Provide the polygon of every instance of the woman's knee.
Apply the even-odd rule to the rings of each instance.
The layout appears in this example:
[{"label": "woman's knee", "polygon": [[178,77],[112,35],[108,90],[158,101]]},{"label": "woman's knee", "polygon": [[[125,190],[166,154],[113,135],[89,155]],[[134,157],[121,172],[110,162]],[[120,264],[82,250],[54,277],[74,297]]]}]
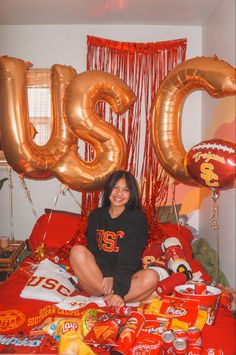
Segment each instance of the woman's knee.
[{"label": "woman's knee", "polygon": [[89,251],[88,250],[85,246],[81,245],[77,245],[71,248],[69,259],[70,257],[70,262],[72,263],[77,262],[75,263],[83,262],[87,259]]},{"label": "woman's knee", "polygon": [[152,270],[145,270],[146,272],[145,279],[145,283],[146,283],[148,288],[155,288],[157,285],[159,281],[159,275],[156,271]]}]

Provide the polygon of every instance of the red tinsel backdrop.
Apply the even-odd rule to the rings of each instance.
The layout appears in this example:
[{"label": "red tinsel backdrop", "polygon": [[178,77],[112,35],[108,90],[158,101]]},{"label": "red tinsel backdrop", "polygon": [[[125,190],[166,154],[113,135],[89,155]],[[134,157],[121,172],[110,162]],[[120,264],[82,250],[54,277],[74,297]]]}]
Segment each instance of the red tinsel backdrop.
[{"label": "red tinsel backdrop", "polygon": [[[99,70],[108,72],[117,76],[125,82],[133,91],[137,98],[135,102],[126,113],[119,115],[114,114],[104,103],[99,104],[97,109],[101,117],[116,126],[124,135],[126,139],[128,150],[128,160],[126,168],[134,174],[139,182],[143,207],[146,211],[150,225],[153,225],[154,219],[158,216],[157,212],[157,208],[165,204],[168,194],[168,188],[170,181],[169,175],[164,171],[159,163],[152,147],[150,133],[150,111],[153,98],[166,75],[176,66],[185,60],[187,41],[186,39],[182,39],[151,43],[136,43],[116,41],[92,36],[87,36],[87,70]],[[88,210],[92,209],[98,205],[99,201],[99,192],[87,193],[82,193],[82,211],[87,214]],[[85,146],[85,159],[90,161],[93,157],[93,149],[87,143]]]}]

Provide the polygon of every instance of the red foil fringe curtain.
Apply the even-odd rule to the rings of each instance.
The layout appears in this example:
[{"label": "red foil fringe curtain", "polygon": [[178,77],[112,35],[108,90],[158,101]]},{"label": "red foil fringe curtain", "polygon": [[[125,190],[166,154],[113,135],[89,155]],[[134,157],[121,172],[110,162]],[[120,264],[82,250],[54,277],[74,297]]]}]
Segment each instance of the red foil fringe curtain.
[{"label": "red foil fringe curtain", "polygon": [[[126,113],[119,115],[114,114],[104,103],[99,104],[98,109],[101,117],[116,126],[124,135],[126,139],[128,150],[128,157],[127,170],[131,171],[139,181],[142,201],[143,206],[147,214],[151,226],[158,216],[157,209],[166,203],[168,195],[168,188],[170,180],[169,175],[164,171],[159,163],[155,154],[151,143],[150,128],[150,111],[152,102],[157,91],[161,83],[168,73],[177,65],[185,60],[187,41],[186,39],[182,39],[152,43],[136,43],[122,42],[91,36],[87,36],[87,70],[99,70],[109,72],[117,76],[125,82],[133,91],[137,98],[135,102]],[[99,192],[93,193],[84,193],[82,195],[82,211],[85,213],[97,206],[99,202]],[[86,144],[85,155],[85,160],[91,160],[93,157],[93,150],[90,146]]]}]

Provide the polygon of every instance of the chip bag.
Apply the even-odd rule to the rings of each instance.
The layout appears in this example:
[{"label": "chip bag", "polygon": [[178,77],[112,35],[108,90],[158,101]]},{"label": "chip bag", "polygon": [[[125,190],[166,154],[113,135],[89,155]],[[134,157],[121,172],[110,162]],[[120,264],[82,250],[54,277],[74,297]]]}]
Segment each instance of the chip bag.
[{"label": "chip bag", "polygon": [[120,321],[119,319],[114,318],[110,318],[106,316],[105,316],[96,323],[84,339],[85,342],[96,347],[99,346],[108,348],[112,347],[116,345],[116,338],[117,338]]},{"label": "chip bag", "polygon": [[93,355],[95,354],[90,347],[83,342],[79,337],[78,333],[74,330],[71,330],[60,336],[58,347],[58,354],[67,355]]},{"label": "chip bag", "polygon": [[75,331],[77,335],[81,338],[83,337],[81,330],[80,323],[81,323],[80,319],[76,318],[66,318],[62,319],[58,319],[51,323],[46,325],[43,329],[44,331],[50,335],[57,341],[59,341],[61,336],[66,333]]},{"label": "chip bag", "polygon": [[80,332],[82,336],[83,339],[89,332],[100,318],[104,316],[105,312],[103,310],[99,309],[88,309],[83,315],[81,318],[80,325]]}]

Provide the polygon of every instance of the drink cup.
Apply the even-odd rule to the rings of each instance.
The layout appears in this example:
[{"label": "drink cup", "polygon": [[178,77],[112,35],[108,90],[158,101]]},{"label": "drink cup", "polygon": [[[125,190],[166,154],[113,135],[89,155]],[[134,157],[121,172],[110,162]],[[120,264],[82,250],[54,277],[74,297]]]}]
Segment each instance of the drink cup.
[{"label": "drink cup", "polygon": [[1,236],[0,239],[0,247],[3,249],[7,249],[9,245],[9,238],[6,236]]}]

